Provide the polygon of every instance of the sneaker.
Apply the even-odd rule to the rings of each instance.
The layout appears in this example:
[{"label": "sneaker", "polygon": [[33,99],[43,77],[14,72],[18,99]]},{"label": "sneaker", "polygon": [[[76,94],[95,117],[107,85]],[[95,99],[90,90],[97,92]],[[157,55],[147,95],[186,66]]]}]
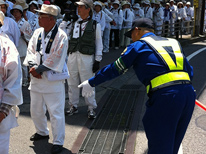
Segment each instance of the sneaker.
[{"label": "sneaker", "polygon": [[88,118],[91,119],[95,119],[96,118],[96,114],[93,110],[89,110],[88,113]]},{"label": "sneaker", "polygon": [[22,85],[24,87],[28,86],[29,84],[27,81],[25,82],[23,82]]},{"label": "sneaker", "polygon": [[119,48],[120,47],[115,47],[115,50],[118,50]]},{"label": "sneaker", "polygon": [[78,113],[78,109],[76,107],[72,106],[71,106],[69,110],[65,112],[65,114],[70,116],[76,113]]}]

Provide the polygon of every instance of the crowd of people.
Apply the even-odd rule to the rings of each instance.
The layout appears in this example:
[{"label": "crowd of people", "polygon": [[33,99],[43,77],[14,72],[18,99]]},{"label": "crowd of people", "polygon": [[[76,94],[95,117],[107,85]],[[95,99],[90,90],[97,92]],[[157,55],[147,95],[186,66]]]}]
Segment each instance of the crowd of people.
[{"label": "crowd of people", "polygon": [[[188,21],[192,20],[193,16],[193,9],[190,2],[178,2],[176,7],[174,0],[171,0],[165,4],[160,1],[155,1],[143,0],[140,4],[136,3],[132,4],[127,1],[119,1],[119,0],[103,2],[90,0],[81,0],[76,2],[68,0],[60,5],[51,0],[35,0],[31,1],[21,0],[0,0],[0,5],[1,9],[0,13],[1,31],[0,35],[1,52],[2,60],[5,64],[1,71],[5,73],[2,76],[1,84],[8,87],[1,86],[0,94],[2,102],[0,102],[0,132],[2,139],[0,136],[0,153],[8,153],[10,128],[17,126],[13,112],[13,105],[20,105],[22,101],[21,86],[29,86],[31,101],[31,116],[37,132],[31,136],[30,140],[35,141],[43,139],[49,139],[49,131],[47,125],[46,111],[48,110],[51,122],[53,139],[52,153],[57,153],[61,151],[64,143],[65,131],[65,115],[72,115],[78,113],[78,107],[80,91],[78,85],[83,82],[94,76],[99,68],[103,53],[107,53],[111,48],[118,49],[121,47],[127,47],[132,39],[124,34],[132,28],[133,21],[140,19],[152,19],[154,23],[155,32],[157,36],[166,35],[174,35],[174,23],[179,20]],[[95,90],[94,85],[88,89],[92,92],[88,95],[83,89],[82,94],[88,107],[88,118],[93,119],[97,117],[94,111],[97,106],[95,98]],[[65,101],[65,87],[63,86],[67,78],[70,109],[64,113]],[[115,67],[126,67],[122,63],[121,58],[116,63]],[[8,62],[6,56],[10,57],[12,60]],[[8,126],[2,131],[3,125]],[[190,33],[186,28],[184,33]],[[10,47],[6,46],[12,43]],[[13,65],[7,65],[9,62]],[[13,72],[9,72],[12,68]],[[163,26],[165,22],[166,26]]]}]

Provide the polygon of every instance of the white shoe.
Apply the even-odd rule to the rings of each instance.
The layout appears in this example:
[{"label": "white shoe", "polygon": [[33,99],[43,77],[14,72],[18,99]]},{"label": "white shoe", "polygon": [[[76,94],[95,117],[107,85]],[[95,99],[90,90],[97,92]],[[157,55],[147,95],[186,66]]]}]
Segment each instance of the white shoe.
[{"label": "white shoe", "polygon": [[120,47],[115,47],[115,50],[118,50],[119,48]]}]

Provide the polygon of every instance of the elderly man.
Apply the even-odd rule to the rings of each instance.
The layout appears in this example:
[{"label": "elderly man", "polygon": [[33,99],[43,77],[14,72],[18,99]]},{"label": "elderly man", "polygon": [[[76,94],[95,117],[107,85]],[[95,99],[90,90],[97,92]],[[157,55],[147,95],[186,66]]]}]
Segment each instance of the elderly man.
[{"label": "elderly man", "polygon": [[57,74],[62,77],[62,70],[64,69],[68,46],[68,40],[65,32],[58,28],[56,24],[56,20],[58,13],[58,8],[54,5],[49,5],[43,4],[40,10],[36,10],[39,14],[39,24],[41,28],[37,29],[34,33],[32,37],[29,42],[27,53],[24,63],[25,65],[30,67],[31,79],[29,88],[31,97],[31,117],[33,121],[36,128],[36,133],[30,137],[30,141],[37,141],[43,139],[49,139],[49,131],[47,127],[46,109],[48,110],[52,127],[53,141],[53,145],[51,151],[53,153],[57,153],[62,151],[64,142],[65,134],[65,118],[64,113],[65,99],[64,78],[59,78],[56,76]]},{"label": "elderly man", "polygon": [[[68,79],[69,93],[69,99],[70,109],[65,114],[72,115],[78,112],[79,94],[78,84],[83,81],[88,79],[93,76],[95,72],[99,69],[99,64],[102,59],[102,48],[103,50],[101,31],[101,25],[92,19],[93,0],[81,0],[75,3],[78,7],[78,15],[80,16],[78,20],[72,23],[72,25],[69,29],[71,33],[68,52],[69,52],[67,65],[69,70],[70,78]],[[94,110],[97,106],[95,98],[95,93],[89,97],[85,97],[85,101],[88,106],[88,118],[93,119],[96,117]],[[64,29],[63,24],[67,25],[67,22],[64,21],[60,26]]]},{"label": "elderly man", "polygon": [[[21,105],[23,102],[22,95],[21,82],[22,78],[21,69],[21,64],[19,54],[14,44],[13,43],[4,32],[0,32],[0,49],[1,47],[0,54],[0,153],[3,154],[8,154],[9,150],[10,129],[18,126],[17,121],[15,110],[15,109],[19,108],[15,105]],[[0,11],[0,28],[4,23],[4,13]]]},{"label": "elderly man", "polygon": [[193,86],[191,84],[191,80],[193,76],[193,72],[192,68],[183,54],[179,42],[174,39],[170,39],[159,37],[154,34],[154,23],[149,18],[141,18],[133,22],[132,29],[126,33],[126,36],[131,37],[134,43],[128,46],[117,60],[101,69],[96,75],[88,80],[83,82],[79,87],[83,87],[82,91],[83,95],[90,96],[92,93],[92,88],[106,81],[116,77],[126,72],[128,68],[132,67],[140,81],[145,85],[149,99],[146,104],[147,108],[143,119],[143,123],[146,135],[148,139],[148,154],[177,154],[178,150],[186,131],[194,109],[196,95],[195,94]]}]

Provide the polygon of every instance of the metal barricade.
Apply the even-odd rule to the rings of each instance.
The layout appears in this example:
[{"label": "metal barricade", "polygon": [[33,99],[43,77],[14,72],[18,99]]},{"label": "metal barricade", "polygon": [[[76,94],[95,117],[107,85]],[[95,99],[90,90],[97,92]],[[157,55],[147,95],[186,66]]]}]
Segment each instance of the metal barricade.
[{"label": "metal barricade", "polygon": [[[161,34],[161,36],[166,37],[175,37],[177,39],[182,38],[182,35],[192,35],[194,23],[194,20],[193,19],[189,21],[178,20],[174,22],[176,23],[172,23],[166,22],[162,24],[164,25],[155,25],[155,34],[157,35]],[[161,27],[163,28],[160,28]]]}]

